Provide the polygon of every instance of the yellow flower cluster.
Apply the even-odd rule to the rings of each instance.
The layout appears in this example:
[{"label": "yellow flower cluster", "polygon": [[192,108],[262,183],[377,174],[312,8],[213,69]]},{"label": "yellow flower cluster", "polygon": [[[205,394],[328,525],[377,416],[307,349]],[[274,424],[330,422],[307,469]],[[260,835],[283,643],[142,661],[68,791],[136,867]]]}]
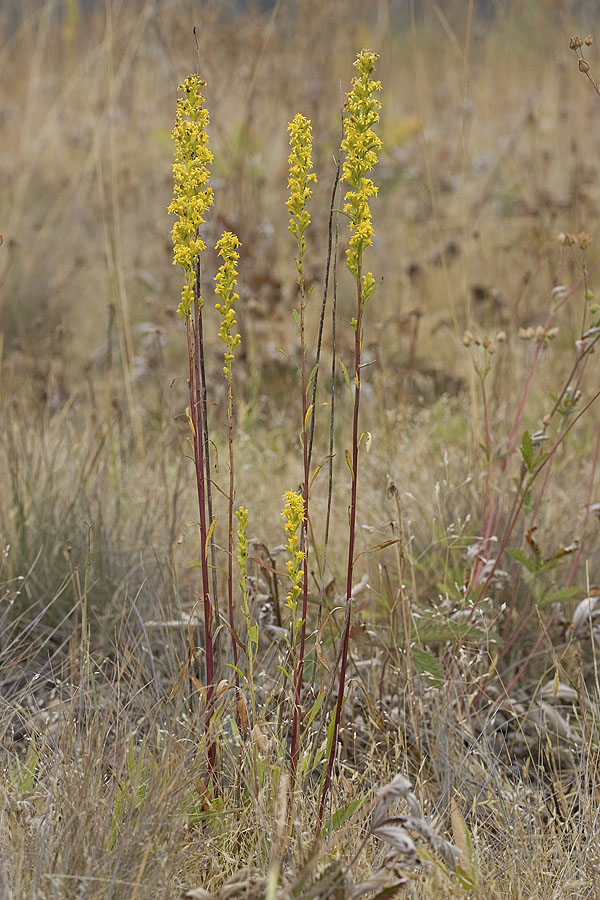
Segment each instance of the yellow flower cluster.
[{"label": "yellow flower cluster", "polygon": [[299,549],[300,538],[297,532],[305,517],[305,507],[304,500],[301,495],[293,491],[286,491],[284,495],[285,505],[281,515],[285,520],[285,528],[288,538],[286,546],[290,557],[286,564],[291,583],[291,589],[286,598],[286,606],[295,614],[297,600],[302,590],[303,566],[305,555],[303,551]]},{"label": "yellow flower cluster", "polygon": [[[344,211],[349,217],[352,234],[347,255],[347,264],[354,277],[358,275],[364,249],[372,244],[373,229],[369,204],[369,198],[377,195],[378,189],[366,174],[373,169],[378,161],[378,153],[382,147],[382,142],[371,128],[379,121],[378,111],[382,104],[372,95],[381,89],[381,82],[370,80],[378,55],[364,49],[353,63],[359,74],[353,78],[352,87],[346,102],[344,123],[345,137],[342,143],[342,149],[346,154],[342,174],[343,179],[351,188],[345,196]],[[364,279],[363,301],[376,289],[373,276],[369,273]]]},{"label": "yellow flower cluster", "polygon": [[215,248],[223,261],[215,278],[216,285],[215,292],[221,299],[223,303],[216,303],[216,308],[222,316],[222,320],[219,332],[219,336],[225,345],[224,361],[225,359],[224,371],[227,381],[231,383],[232,373],[232,363],[236,349],[242,340],[240,334],[234,332],[236,324],[234,303],[239,299],[239,295],[234,291],[237,283],[237,274],[236,265],[239,258],[238,250],[241,245],[237,236],[230,232],[224,232],[218,241]]},{"label": "yellow flower cluster", "polygon": [[180,87],[185,97],[178,99],[175,125],[172,135],[176,145],[175,161],[173,165],[174,187],[174,196],[168,211],[180,216],[172,231],[174,250],[173,264],[182,266],[186,280],[182,293],[178,312],[185,320],[190,313],[193,301],[198,257],[205,245],[199,234],[199,229],[205,220],[204,215],[213,202],[213,190],[208,185],[210,175],[208,165],[214,160],[208,145],[206,131],[209,121],[209,115],[204,105],[202,90],[206,83],[196,75],[190,75]]},{"label": "yellow flower cluster", "polygon": [[286,203],[291,216],[288,228],[296,238],[299,250],[298,270],[301,275],[301,263],[306,247],[304,234],[311,220],[306,205],[312,193],[310,184],[317,181],[316,173],[311,172],[312,164],[312,133],[310,120],[298,113],[288,127],[290,138],[291,153],[288,159],[289,167],[288,187],[291,193]]}]

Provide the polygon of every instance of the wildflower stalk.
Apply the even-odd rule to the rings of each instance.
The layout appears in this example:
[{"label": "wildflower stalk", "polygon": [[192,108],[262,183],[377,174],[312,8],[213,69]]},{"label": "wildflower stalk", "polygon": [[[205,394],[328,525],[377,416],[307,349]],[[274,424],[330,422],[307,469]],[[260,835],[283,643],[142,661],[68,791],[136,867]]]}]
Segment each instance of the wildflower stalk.
[{"label": "wildflower stalk", "polygon": [[[206,693],[206,729],[209,731],[213,712],[214,672],[213,614],[210,594],[207,552],[208,536],[206,501],[206,475],[204,445],[204,413],[200,364],[201,339],[200,316],[203,300],[200,293],[200,254],[206,247],[199,233],[206,212],[213,202],[212,188],[208,185],[209,177],[208,165],[213,161],[206,133],[209,117],[204,105],[202,90],[205,84],[197,75],[190,75],[180,87],[185,97],[178,99],[175,125],[172,135],[176,145],[175,160],[173,166],[174,196],[168,210],[179,217],[173,227],[174,265],[181,266],[185,279],[178,311],[185,322],[189,365],[188,381],[190,404],[188,415],[192,432],[199,513],[201,552],[202,596],[204,616],[207,695]],[[209,771],[212,779],[215,774],[216,748],[213,740],[209,742]]]},{"label": "wildflower stalk", "polygon": [[308,382],[305,328],[305,312],[307,301],[304,273],[304,257],[306,249],[305,231],[310,223],[310,217],[306,205],[312,193],[310,185],[317,180],[312,168],[312,134],[310,121],[298,113],[288,127],[290,135],[289,178],[290,198],[285,202],[290,214],[289,229],[296,238],[298,249],[296,264],[298,274],[299,306],[297,319],[300,335],[301,359],[301,426],[303,454],[303,484],[304,504],[302,524],[302,547],[303,553],[302,578],[302,607],[299,652],[295,667],[293,692],[294,702],[291,745],[290,790],[293,795],[299,754],[301,713],[300,702],[304,670],[308,590],[308,519],[310,475],[309,422],[314,415],[314,403],[308,404],[308,394],[310,387]]},{"label": "wildflower stalk", "polygon": [[238,547],[237,554],[237,559],[239,570],[239,583],[242,606],[242,612],[246,621],[247,629],[247,648],[248,682],[251,701],[252,722],[254,726],[257,721],[254,685],[254,662],[258,645],[258,624],[251,624],[251,618],[248,593],[247,577],[248,544],[246,532],[248,523],[248,508],[240,507],[236,512],[236,517],[238,521],[237,532]]},{"label": "wildflower stalk", "polygon": [[362,325],[364,309],[377,287],[374,277],[370,272],[364,276],[362,262],[364,250],[372,244],[373,229],[369,204],[370,198],[377,195],[377,188],[367,174],[376,165],[382,142],[372,129],[379,119],[380,102],[372,95],[381,89],[381,83],[370,78],[378,55],[364,49],[353,63],[359,74],[354,77],[345,107],[343,151],[346,155],[342,171],[342,180],[349,185],[343,210],[349,219],[351,233],[346,263],[356,282],[356,316],[351,320],[355,333],[354,350],[354,390],[352,452],[345,452],[351,476],[351,495],[346,590],[346,610],[337,699],[331,744],[322,789],[317,828],[321,828],[326,801],[330,786],[344,695],[351,621],[357,498],[359,447],[360,443],[359,420],[361,377],[361,353],[363,337]]},{"label": "wildflower stalk", "polygon": [[216,284],[215,292],[222,302],[216,302],[216,307],[222,318],[219,337],[225,345],[223,370],[227,384],[228,450],[229,462],[228,521],[228,551],[227,586],[228,608],[237,695],[239,701],[239,682],[238,657],[233,604],[233,510],[235,491],[233,431],[234,425],[233,414],[232,365],[235,356],[235,352],[241,341],[240,335],[236,332],[235,303],[240,297],[235,291],[237,275],[236,264],[239,258],[238,250],[240,243],[236,235],[230,232],[225,232],[218,241],[215,248],[223,261],[215,278]]}]

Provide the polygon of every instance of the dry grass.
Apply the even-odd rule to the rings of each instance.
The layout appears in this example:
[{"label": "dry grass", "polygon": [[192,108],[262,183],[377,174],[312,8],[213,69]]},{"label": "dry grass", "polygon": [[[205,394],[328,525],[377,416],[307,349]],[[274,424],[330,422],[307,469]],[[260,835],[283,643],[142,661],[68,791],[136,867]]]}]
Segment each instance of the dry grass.
[{"label": "dry grass", "polygon": [[[223,2],[99,3],[87,12],[77,2],[23,3],[14,18],[2,7],[0,130],[0,420],[0,755],[0,895],[7,898],[170,898],[200,887],[216,895],[273,896],[274,872],[286,897],[356,896],[381,865],[385,847],[373,830],[374,794],[400,771],[409,777],[423,812],[419,867],[396,847],[385,878],[410,879],[397,890],[416,897],[592,898],[600,894],[598,669],[594,611],[580,602],[598,594],[598,413],[595,405],[576,422],[532,487],[508,541],[536,571],[506,554],[473,612],[477,546],[486,526],[491,496],[499,499],[486,557],[501,545],[524,471],[519,450],[502,459],[538,342],[518,333],[545,324],[557,285],[575,288],[555,314],[556,336],[544,341],[515,439],[538,430],[566,384],[581,390],[580,409],[598,390],[597,360],[592,354],[572,378],[577,339],[598,317],[579,282],[586,267],[595,290],[600,177],[594,149],[599,129],[598,97],[577,66],[568,38],[595,30],[592,4],[508,2],[493,17],[468,16],[469,3],[424,3],[417,21],[395,3],[309,0],[278,4],[273,15]],[[306,267],[315,290],[308,331],[314,339],[327,245],[327,220],[339,126],[339,84],[349,85],[352,58],[363,45],[378,49],[384,93],[372,268],[384,281],[367,311],[362,427],[373,435],[359,485],[355,618],[332,812],[342,811],[313,846],[322,764],[305,755],[293,825],[287,829],[284,777],[290,714],[276,607],[287,590],[280,578],[252,563],[250,602],[262,629],[256,666],[257,731],[251,741],[237,738],[231,690],[222,695],[216,732],[224,788],[216,799],[206,789],[206,739],[194,644],[198,549],[193,474],[187,455],[185,342],[175,313],[180,283],[170,259],[171,130],[178,83],[196,66],[191,24],[197,25],[210,119],[216,206],[206,232],[209,247],[224,227],[234,227],[242,242],[239,315],[243,355],[237,362],[236,503],[250,507],[251,555],[283,568],[281,495],[301,481],[297,335],[292,318],[296,274],[285,206],[287,123],[298,109],[312,118],[319,183],[313,195]],[[351,410],[340,378],[332,535],[321,655],[308,654],[305,711],[331,684],[342,613],[348,495],[345,459]],[[207,362],[219,486],[226,483],[226,404],[220,346],[208,336]],[[342,264],[344,232],[341,222],[338,354],[350,364],[352,284]],[[332,704],[328,696],[305,730],[304,749],[319,750]],[[319,560],[327,486],[321,474],[310,501]],[[441,836],[462,851],[460,879],[443,863]],[[327,453],[327,412],[319,408],[314,460]],[[547,450],[578,410],[551,419]],[[558,233],[590,234],[587,249],[558,243]],[[311,591],[310,629],[315,627],[319,577],[315,568]],[[208,297],[217,260],[209,253],[203,267]],[[600,72],[594,44],[585,50],[592,74]],[[216,491],[217,516],[226,519],[226,502]],[[403,792],[397,814],[415,813]],[[222,885],[247,865],[236,889]],[[210,309],[204,327],[219,329]],[[404,542],[373,550],[401,534]]]}]

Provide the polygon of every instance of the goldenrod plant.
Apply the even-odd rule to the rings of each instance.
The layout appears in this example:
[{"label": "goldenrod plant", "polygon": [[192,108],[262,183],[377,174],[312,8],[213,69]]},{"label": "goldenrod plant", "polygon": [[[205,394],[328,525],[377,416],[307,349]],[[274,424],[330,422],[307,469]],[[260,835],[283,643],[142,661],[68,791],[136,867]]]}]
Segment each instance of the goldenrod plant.
[{"label": "goldenrod plant", "polygon": [[[306,627],[308,600],[308,563],[309,545],[308,532],[310,473],[309,431],[311,419],[314,414],[314,403],[309,406],[308,397],[310,387],[308,375],[305,321],[307,298],[304,271],[304,260],[306,249],[306,231],[310,223],[310,215],[306,207],[312,193],[311,186],[317,179],[312,169],[312,134],[311,121],[298,113],[288,126],[291,151],[288,159],[289,169],[288,185],[290,196],[286,203],[290,214],[289,229],[296,239],[298,251],[296,259],[299,309],[294,311],[300,334],[301,432],[303,459],[303,483],[304,503],[302,519],[302,550],[303,554],[302,577],[302,610],[299,622],[300,630],[300,643],[298,655],[295,659],[293,698],[294,704],[291,749],[291,791],[295,786],[295,776],[299,751],[300,729],[300,699],[302,687],[305,657]],[[289,508],[290,497],[286,496]]]},{"label": "goldenrod plant", "polygon": [[234,428],[233,379],[232,364],[235,357],[235,352],[241,341],[241,335],[236,331],[235,304],[239,297],[235,290],[238,275],[236,267],[239,257],[240,242],[237,236],[231,232],[225,232],[217,242],[215,250],[223,261],[215,278],[216,285],[215,291],[221,302],[216,302],[216,308],[221,316],[221,323],[219,337],[225,345],[223,370],[227,384],[228,453],[229,461],[228,520],[227,568],[227,591],[229,622],[231,635],[233,662],[235,669],[236,686],[239,690],[238,651],[235,628],[233,593],[233,524],[235,491],[234,453],[233,432]]},{"label": "goldenrod plant", "polygon": [[[204,104],[203,90],[205,83],[196,75],[190,75],[180,87],[184,97],[178,99],[175,126],[172,134],[176,149],[173,167],[174,195],[168,211],[178,216],[172,231],[174,249],[173,264],[182,267],[185,279],[178,311],[185,324],[186,330],[189,371],[188,380],[190,405],[188,415],[192,433],[199,515],[202,585],[202,599],[204,618],[204,645],[206,664],[206,722],[209,729],[212,716],[215,680],[213,630],[216,616],[210,592],[208,557],[208,546],[213,526],[207,522],[207,486],[209,479],[206,466],[205,441],[205,405],[203,401],[203,381],[201,367],[202,343],[200,317],[204,300],[200,292],[200,254],[206,247],[200,233],[207,211],[213,203],[213,192],[209,182],[210,175],[209,166],[214,159],[208,145],[206,130],[209,123],[209,114]],[[209,745],[209,767],[214,777],[215,747],[212,741]]]},{"label": "goldenrod plant", "polygon": [[342,180],[350,187],[345,196],[344,212],[348,216],[351,234],[347,256],[347,265],[356,282],[356,314],[352,321],[354,332],[353,421],[351,452],[346,450],[346,457],[351,479],[351,489],[345,602],[346,606],[337,698],[334,714],[333,736],[323,781],[317,828],[321,828],[337,747],[337,738],[344,695],[352,613],[352,595],[354,564],[360,435],[359,430],[359,417],[361,378],[361,353],[363,341],[363,311],[378,285],[372,273],[363,274],[363,253],[372,244],[373,230],[369,200],[377,194],[377,188],[367,174],[375,167],[383,143],[372,128],[379,120],[380,103],[374,94],[382,89],[381,83],[371,78],[379,55],[364,49],[353,62],[358,74],[354,77],[344,110],[344,126],[345,136],[341,146],[345,154],[342,170]]}]

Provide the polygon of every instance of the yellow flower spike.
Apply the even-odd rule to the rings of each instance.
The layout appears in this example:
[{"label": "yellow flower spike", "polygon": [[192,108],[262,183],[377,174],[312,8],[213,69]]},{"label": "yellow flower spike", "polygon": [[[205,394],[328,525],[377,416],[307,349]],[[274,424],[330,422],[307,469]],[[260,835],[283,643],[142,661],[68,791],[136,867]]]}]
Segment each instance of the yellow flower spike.
[{"label": "yellow flower spike", "polygon": [[290,190],[290,197],[286,202],[291,217],[289,221],[289,229],[295,237],[298,245],[299,255],[297,262],[300,281],[302,268],[302,259],[306,250],[305,233],[311,220],[310,215],[306,209],[306,205],[312,193],[310,185],[317,181],[316,173],[312,172],[312,132],[310,120],[298,113],[288,125],[290,140],[291,153],[288,159],[289,169],[288,186]]},{"label": "yellow flower spike", "polygon": [[196,75],[190,75],[180,87],[185,97],[178,99],[175,124],[172,134],[176,147],[173,169],[174,183],[174,196],[168,211],[179,216],[172,230],[174,249],[173,264],[181,266],[187,283],[182,292],[178,313],[185,319],[189,316],[194,299],[194,290],[196,278],[195,270],[199,255],[206,247],[199,234],[199,229],[205,220],[205,213],[213,203],[213,192],[208,183],[210,175],[208,167],[213,160],[213,156],[208,146],[207,127],[209,123],[209,115],[204,105],[203,89],[206,83]]},{"label": "yellow flower spike", "polygon": [[238,250],[241,244],[236,235],[230,232],[224,232],[218,241],[215,248],[223,261],[215,278],[216,285],[215,292],[223,303],[216,302],[216,308],[221,314],[222,318],[219,335],[225,345],[224,362],[224,373],[228,382],[232,381],[232,362],[235,357],[235,352],[241,341],[241,336],[233,331],[237,323],[235,317],[235,302],[239,299],[239,295],[234,291],[237,283],[237,274],[236,266],[239,256]]},{"label": "yellow flower spike", "polygon": [[[346,194],[343,210],[349,218],[352,234],[347,255],[347,266],[355,277],[357,277],[364,249],[372,244],[373,230],[369,202],[369,198],[377,195],[378,189],[367,175],[378,162],[378,154],[383,144],[372,128],[379,120],[380,102],[372,95],[381,89],[381,82],[370,80],[378,55],[364,49],[353,63],[359,74],[352,80],[352,88],[346,100],[344,124],[345,136],[341,146],[346,155],[341,176],[351,189]],[[373,292],[376,286],[371,276],[363,276],[363,303]]]},{"label": "yellow flower spike", "polygon": [[305,503],[301,495],[293,491],[286,491],[284,495],[285,505],[282,512],[282,516],[285,520],[285,530],[288,537],[286,548],[290,556],[286,564],[291,583],[291,588],[286,597],[286,605],[292,612],[294,620],[293,624],[294,630],[299,624],[295,618],[298,597],[302,590],[303,573],[305,554],[299,548],[299,537],[297,533],[305,517]]}]

